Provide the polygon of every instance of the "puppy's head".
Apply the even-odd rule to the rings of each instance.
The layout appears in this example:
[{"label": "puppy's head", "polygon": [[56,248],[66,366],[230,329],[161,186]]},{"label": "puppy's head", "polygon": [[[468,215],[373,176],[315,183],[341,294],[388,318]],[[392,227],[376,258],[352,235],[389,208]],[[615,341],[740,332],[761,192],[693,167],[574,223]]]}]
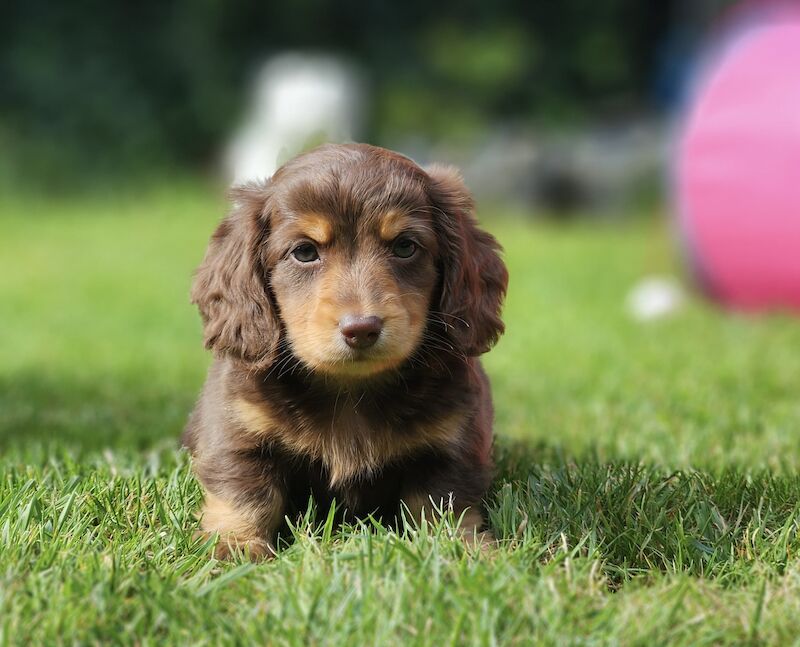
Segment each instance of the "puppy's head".
[{"label": "puppy's head", "polygon": [[313,371],[340,378],[363,378],[399,367],[426,343],[431,351],[474,356],[490,348],[504,328],[498,315],[508,279],[495,239],[477,228],[470,196],[455,170],[443,166],[425,171],[403,156],[366,145],[323,146],[284,165],[268,183],[248,185],[233,190],[234,209],[213,235],[206,257],[197,274],[191,296],[203,315],[206,345],[220,354],[232,355],[260,369],[276,362],[281,347]]}]

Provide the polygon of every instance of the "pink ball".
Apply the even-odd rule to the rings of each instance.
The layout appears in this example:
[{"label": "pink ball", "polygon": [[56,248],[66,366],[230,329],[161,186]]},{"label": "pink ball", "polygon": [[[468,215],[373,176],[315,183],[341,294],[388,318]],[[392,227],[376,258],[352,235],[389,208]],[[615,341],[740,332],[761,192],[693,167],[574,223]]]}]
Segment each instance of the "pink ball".
[{"label": "pink ball", "polygon": [[726,305],[747,309],[782,308],[800,309],[800,19],[794,14],[779,21],[765,21],[738,32],[708,71],[690,107],[678,152],[676,183],[681,227],[699,277],[707,291]]}]

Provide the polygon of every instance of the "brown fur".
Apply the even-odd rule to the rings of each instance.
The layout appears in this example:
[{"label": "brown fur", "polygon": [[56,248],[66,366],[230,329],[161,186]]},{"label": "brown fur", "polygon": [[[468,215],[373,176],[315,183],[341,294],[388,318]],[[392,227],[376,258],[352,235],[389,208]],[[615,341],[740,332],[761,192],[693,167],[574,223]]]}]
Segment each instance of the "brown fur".
[{"label": "brown fur", "polygon": [[[323,507],[336,499],[342,517],[376,514],[391,522],[397,519],[403,500],[417,517],[436,508],[431,502],[451,502],[468,535],[475,537],[483,522],[479,511],[491,474],[492,412],[488,381],[476,357],[490,348],[504,329],[499,313],[508,278],[495,239],[477,227],[471,198],[456,170],[444,166],[425,170],[396,153],[365,145],[322,146],[287,163],[268,182],[244,186],[233,191],[234,209],[213,234],[204,262],[198,270],[191,295],[203,317],[206,345],[216,354],[206,384],[183,436],[206,494],[202,528],[221,537],[217,554],[226,555],[237,545],[257,559],[272,554],[284,517],[304,510],[310,495]],[[384,324],[377,343],[368,349],[351,349],[344,341],[338,323],[348,316],[378,316]],[[399,239],[413,241],[415,252],[405,259],[393,247]],[[313,245],[317,258],[303,261],[294,256],[298,247]]]}]

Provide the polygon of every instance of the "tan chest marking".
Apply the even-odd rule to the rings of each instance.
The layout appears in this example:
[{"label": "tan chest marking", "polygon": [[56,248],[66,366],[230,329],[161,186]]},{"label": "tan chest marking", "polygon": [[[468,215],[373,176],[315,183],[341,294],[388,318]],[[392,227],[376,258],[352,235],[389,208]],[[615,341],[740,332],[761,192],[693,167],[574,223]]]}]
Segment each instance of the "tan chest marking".
[{"label": "tan chest marking", "polygon": [[459,445],[466,416],[459,412],[415,429],[398,431],[390,429],[369,427],[361,416],[352,410],[342,410],[328,429],[300,427],[289,428],[271,415],[267,405],[254,403],[243,399],[237,399],[233,406],[239,421],[248,433],[261,438],[278,442],[291,452],[321,461],[329,471],[331,487],[360,475],[370,475],[379,471],[386,463],[422,448],[439,448],[446,451],[456,449]]}]

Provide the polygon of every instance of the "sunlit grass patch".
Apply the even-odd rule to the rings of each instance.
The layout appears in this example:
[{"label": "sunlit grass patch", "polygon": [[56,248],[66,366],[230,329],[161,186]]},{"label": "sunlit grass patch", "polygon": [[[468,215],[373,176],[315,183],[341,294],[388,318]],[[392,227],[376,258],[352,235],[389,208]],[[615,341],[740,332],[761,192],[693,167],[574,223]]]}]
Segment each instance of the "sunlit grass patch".
[{"label": "sunlit grass patch", "polygon": [[394,533],[369,519],[337,529],[323,511],[293,521],[294,531],[277,558],[254,566],[243,557],[228,564],[213,560],[211,542],[193,539],[200,491],[177,437],[204,377],[209,356],[202,350],[199,319],[187,300],[191,273],[223,208],[217,196],[200,186],[180,185],[113,198],[59,202],[5,197],[0,208],[0,324],[0,644],[421,644],[792,644],[800,630],[800,477],[800,399],[800,329],[792,318],[732,316],[696,300],[667,320],[644,324],[633,321],[624,309],[625,294],[643,274],[677,271],[666,228],[646,220],[608,224],[543,225],[518,215],[482,214],[504,245],[511,274],[506,335],[486,360],[495,395],[497,474],[486,504],[496,547],[472,551],[459,540],[451,516]]}]

